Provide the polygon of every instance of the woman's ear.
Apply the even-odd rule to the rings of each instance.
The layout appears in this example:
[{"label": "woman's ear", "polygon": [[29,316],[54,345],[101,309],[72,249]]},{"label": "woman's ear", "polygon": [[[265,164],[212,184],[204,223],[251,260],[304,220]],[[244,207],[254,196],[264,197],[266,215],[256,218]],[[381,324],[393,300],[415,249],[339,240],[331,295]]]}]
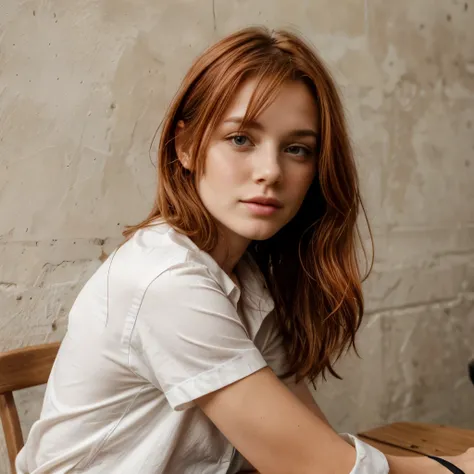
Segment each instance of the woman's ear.
[{"label": "woman's ear", "polygon": [[186,145],[185,130],[185,125],[183,120],[179,120],[176,127],[175,132],[175,147],[177,156],[182,165],[185,169],[190,170],[191,168],[191,162],[189,150]]}]

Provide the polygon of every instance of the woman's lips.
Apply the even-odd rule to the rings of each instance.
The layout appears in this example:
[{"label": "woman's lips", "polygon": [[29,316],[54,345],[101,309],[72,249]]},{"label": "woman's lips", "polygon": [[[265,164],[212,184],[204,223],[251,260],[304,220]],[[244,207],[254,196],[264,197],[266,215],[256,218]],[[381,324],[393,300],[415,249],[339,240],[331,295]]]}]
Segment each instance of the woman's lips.
[{"label": "woman's lips", "polygon": [[266,205],[250,201],[243,201],[243,203],[252,214],[260,216],[268,216],[272,215],[279,210],[279,208],[275,206],[271,205]]}]

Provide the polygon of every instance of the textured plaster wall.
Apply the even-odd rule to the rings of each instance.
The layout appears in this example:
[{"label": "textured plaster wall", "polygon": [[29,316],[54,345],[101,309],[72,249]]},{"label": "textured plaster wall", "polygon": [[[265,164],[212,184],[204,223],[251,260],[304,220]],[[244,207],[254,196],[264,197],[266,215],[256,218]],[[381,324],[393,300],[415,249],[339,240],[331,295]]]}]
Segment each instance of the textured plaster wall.
[{"label": "textured plaster wall", "polygon": [[[218,38],[243,26],[258,24],[295,27],[314,44],[331,67],[343,93],[357,155],[369,215],[374,231],[376,251],[374,271],[366,284],[367,306],[365,325],[358,338],[362,361],[349,355],[338,366],[345,380],[321,383],[315,396],[337,429],[353,431],[396,420],[442,422],[474,428],[473,388],[466,377],[466,363],[473,354],[474,330],[474,1],[444,0],[309,0],[305,1],[235,0],[83,0],[79,2],[2,0],[0,12],[0,350],[60,339],[64,335],[68,310],[81,287],[120,238],[122,226],[145,216],[153,197],[156,176],[149,155],[150,142],[166,106],[193,57]],[[17,393],[25,434],[39,413],[43,388]],[[0,473],[8,472],[3,442],[0,455]]]}]

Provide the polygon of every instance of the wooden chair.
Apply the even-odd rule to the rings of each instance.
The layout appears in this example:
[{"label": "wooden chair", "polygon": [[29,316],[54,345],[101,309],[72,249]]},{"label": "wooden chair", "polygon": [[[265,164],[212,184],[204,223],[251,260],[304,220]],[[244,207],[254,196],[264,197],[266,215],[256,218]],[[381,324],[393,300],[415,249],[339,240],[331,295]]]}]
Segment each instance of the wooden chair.
[{"label": "wooden chair", "polygon": [[20,423],[13,395],[14,391],[47,383],[50,372],[58,351],[60,343],[50,343],[13,350],[8,352],[0,353],[0,417],[2,422],[12,474],[16,474],[15,465],[15,459],[24,444]]}]

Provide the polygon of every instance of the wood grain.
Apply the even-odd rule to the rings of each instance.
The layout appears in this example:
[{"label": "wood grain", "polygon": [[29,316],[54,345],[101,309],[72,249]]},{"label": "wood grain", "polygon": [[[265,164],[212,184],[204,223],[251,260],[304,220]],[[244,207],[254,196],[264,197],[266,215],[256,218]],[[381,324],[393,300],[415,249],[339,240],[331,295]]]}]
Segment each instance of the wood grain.
[{"label": "wood grain", "polygon": [[3,353],[0,353],[0,394],[38,385],[46,383],[59,348],[60,343],[52,343],[18,349]]},{"label": "wood grain", "polygon": [[8,392],[0,395],[0,415],[2,422],[7,448],[8,455],[12,474],[16,474],[15,463],[16,456],[23,446],[24,443],[17,411],[14,401],[12,392]]},{"label": "wood grain", "polygon": [[48,379],[59,348],[60,343],[52,343],[18,349],[7,352],[0,353],[0,417],[2,422],[11,470],[11,474],[16,474],[15,465],[15,459],[24,444],[19,417],[12,392],[18,390],[46,383]]},{"label": "wood grain", "polygon": [[[435,455],[439,456],[448,455],[456,455],[464,452],[469,448],[474,446],[474,431],[465,429],[442,425],[421,423],[401,422],[373,429],[357,434],[365,441],[382,443],[383,446],[388,446],[405,450],[422,455]],[[389,453],[381,449],[384,453],[389,454]]]}]

